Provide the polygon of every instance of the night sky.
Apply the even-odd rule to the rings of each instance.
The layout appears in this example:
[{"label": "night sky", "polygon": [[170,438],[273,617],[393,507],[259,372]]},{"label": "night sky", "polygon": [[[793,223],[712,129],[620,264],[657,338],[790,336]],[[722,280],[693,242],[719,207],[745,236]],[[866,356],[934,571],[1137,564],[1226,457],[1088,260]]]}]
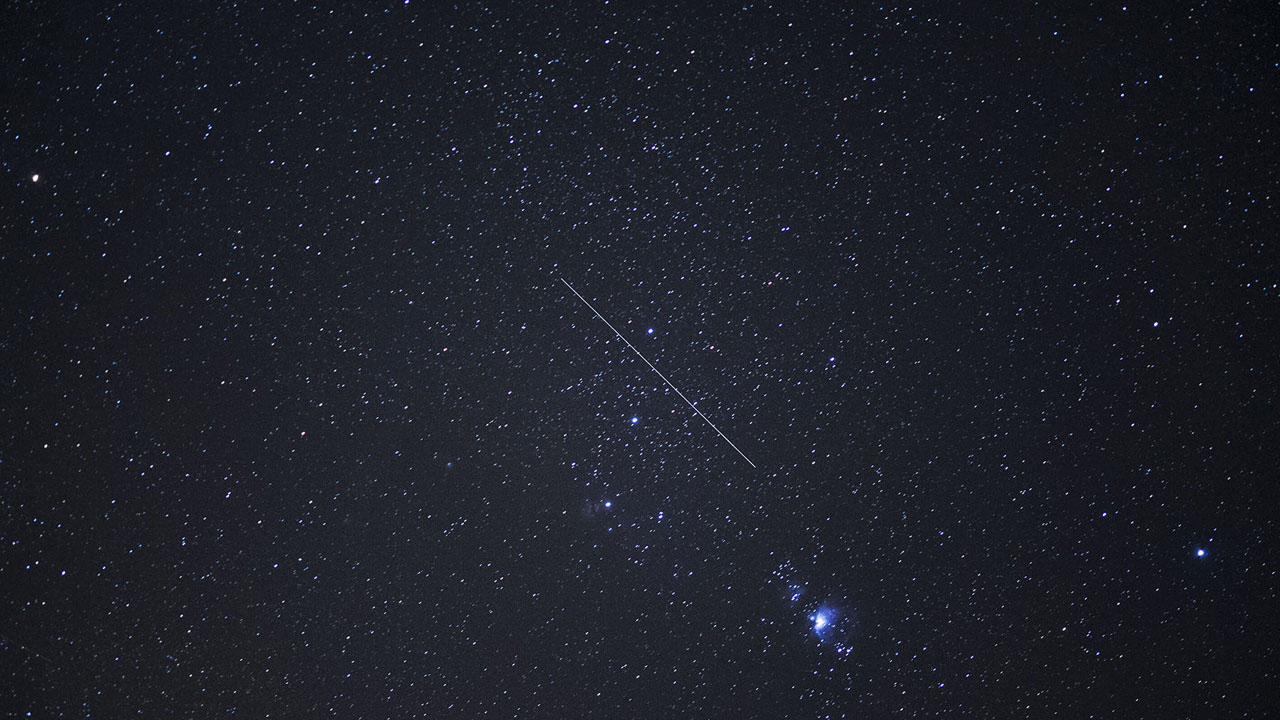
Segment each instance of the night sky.
[{"label": "night sky", "polygon": [[32,717],[523,718],[1265,717],[1280,676],[1276,458],[1280,280],[1277,244],[1280,18],[1274,3],[1208,3],[1171,9],[1023,3],[923,9],[756,2],[652,9],[624,2],[503,6],[391,4],[6,3],[0,29],[0,712]]}]

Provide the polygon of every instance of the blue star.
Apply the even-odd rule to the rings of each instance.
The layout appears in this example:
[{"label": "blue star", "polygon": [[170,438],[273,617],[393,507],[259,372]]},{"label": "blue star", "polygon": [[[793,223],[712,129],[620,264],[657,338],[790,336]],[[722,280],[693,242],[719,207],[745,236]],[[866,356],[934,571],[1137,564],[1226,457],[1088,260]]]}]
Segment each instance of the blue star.
[{"label": "blue star", "polygon": [[648,328],[647,330],[647,334],[651,335],[654,333],[654,329],[652,328]]},{"label": "blue star", "polygon": [[638,423],[639,422],[639,418],[638,416],[634,416],[630,418],[630,423],[634,425]]},{"label": "blue star", "polygon": [[1196,556],[1199,557],[1205,557],[1206,555],[1206,551],[1202,548],[1200,548],[1196,550]]}]

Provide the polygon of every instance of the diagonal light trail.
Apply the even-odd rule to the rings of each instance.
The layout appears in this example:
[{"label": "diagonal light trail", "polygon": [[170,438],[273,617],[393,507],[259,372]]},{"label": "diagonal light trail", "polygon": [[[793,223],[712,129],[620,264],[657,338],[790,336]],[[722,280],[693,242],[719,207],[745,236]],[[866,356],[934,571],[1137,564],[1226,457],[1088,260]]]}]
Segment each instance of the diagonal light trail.
[{"label": "diagonal light trail", "polygon": [[637,349],[588,301],[574,289],[572,285],[562,278],[558,278],[585,304],[632,350],[673,390],[714,430],[753,468],[757,468],[753,462],[721,431],[669,380]]}]

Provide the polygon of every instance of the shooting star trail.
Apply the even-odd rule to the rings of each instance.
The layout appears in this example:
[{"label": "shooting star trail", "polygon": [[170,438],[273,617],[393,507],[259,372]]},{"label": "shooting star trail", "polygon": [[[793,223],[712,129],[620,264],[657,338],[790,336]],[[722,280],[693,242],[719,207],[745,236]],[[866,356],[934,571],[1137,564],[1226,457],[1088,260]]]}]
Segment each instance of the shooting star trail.
[{"label": "shooting star trail", "polygon": [[16,642],[1,634],[0,635],[0,642],[19,648],[53,665],[57,665],[52,660],[41,653],[25,645]]},{"label": "shooting star trail", "polygon": [[673,390],[714,430],[753,468],[756,468],[755,464],[721,431],[673,384],[601,314],[566,280],[559,278],[571,291],[576,296],[585,304],[632,350]]}]

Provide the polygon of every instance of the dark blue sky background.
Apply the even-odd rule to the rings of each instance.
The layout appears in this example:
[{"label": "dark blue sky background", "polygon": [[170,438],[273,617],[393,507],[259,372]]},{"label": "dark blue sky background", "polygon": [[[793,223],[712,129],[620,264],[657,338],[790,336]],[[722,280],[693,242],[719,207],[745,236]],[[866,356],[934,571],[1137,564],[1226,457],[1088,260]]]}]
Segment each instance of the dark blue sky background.
[{"label": "dark blue sky background", "polygon": [[[616,2],[509,7],[417,2],[353,6],[13,3],[0,13],[0,320],[0,706],[37,717],[958,717],[1233,717],[1266,715],[1276,676],[1276,358],[1277,24],[1273,3],[1235,3],[1168,9],[1023,4],[925,9],[761,4],[651,8]],[[560,281],[570,283],[752,460],[754,470]]]}]

